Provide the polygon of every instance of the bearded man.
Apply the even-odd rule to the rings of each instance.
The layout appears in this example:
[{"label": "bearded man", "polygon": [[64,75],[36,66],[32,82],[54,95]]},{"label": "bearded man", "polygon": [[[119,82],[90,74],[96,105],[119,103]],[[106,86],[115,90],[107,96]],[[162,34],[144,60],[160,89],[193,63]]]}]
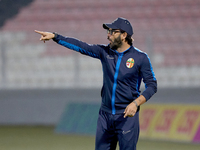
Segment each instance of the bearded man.
[{"label": "bearded man", "polygon": [[[102,100],[97,124],[95,148],[97,150],[116,150],[117,141],[119,144],[120,150],[136,150],[136,147],[139,135],[139,114],[140,106],[151,98],[157,91],[157,81],[148,55],[132,45],[133,39],[132,40],[133,31],[131,23],[126,18],[118,18],[111,23],[103,24],[103,28],[107,30],[107,39],[111,42],[107,45],[97,44],[91,45],[70,37],[65,37],[57,33],[45,32],[34,30],[41,35],[40,41],[46,41],[52,39],[59,44],[68,48],[74,50],[82,54],[101,60],[103,71],[103,84],[101,92]],[[142,79],[145,84],[146,89],[141,94],[140,90],[140,86]]]}]

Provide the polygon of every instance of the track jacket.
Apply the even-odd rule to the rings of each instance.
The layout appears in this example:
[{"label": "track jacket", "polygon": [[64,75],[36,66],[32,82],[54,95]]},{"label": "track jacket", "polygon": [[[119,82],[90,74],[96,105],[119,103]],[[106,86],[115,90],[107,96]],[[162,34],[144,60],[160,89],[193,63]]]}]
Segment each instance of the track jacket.
[{"label": "track jacket", "polygon": [[78,40],[74,38],[66,37],[55,33],[55,37],[53,40],[59,44],[73,50],[100,60],[102,64],[103,74],[103,86],[101,92],[102,101],[101,108],[103,110],[110,113],[115,114],[123,113],[127,105],[129,104],[140,95],[140,86],[142,79],[145,84],[145,89],[142,94],[148,101],[153,94],[157,92],[157,81],[154,74],[153,69],[151,65],[150,60],[147,55],[147,54],[132,46],[124,52],[120,53],[114,50],[110,49],[108,45],[91,45]]}]

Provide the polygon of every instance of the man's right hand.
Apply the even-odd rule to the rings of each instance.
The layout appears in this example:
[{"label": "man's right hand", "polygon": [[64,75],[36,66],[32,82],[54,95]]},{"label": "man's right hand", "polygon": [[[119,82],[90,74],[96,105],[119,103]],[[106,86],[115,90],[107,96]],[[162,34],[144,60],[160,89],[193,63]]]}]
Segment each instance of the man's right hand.
[{"label": "man's right hand", "polygon": [[35,32],[41,35],[40,41],[44,41],[44,42],[54,38],[55,36],[56,35],[50,32],[46,32],[35,30]]}]

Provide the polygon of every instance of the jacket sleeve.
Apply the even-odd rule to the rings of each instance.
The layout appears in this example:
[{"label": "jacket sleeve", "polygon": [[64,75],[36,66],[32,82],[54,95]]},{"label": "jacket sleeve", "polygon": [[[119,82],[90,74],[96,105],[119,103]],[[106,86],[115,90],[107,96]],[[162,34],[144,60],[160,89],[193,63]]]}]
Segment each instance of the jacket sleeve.
[{"label": "jacket sleeve", "polygon": [[94,45],[88,44],[77,39],[69,37],[65,37],[61,35],[57,34],[55,34],[55,38],[52,39],[59,44],[72,50],[74,50],[81,53],[82,54],[87,55],[91,57],[100,59],[101,51],[101,47],[98,45]]},{"label": "jacket sleeve", "polygon": [[153,70],[149,57],[145,54],[144,56],[146,56],[143,59],[141,67],[141,72],[143,80],[143,81],[145,84],[145,89],[142,94],[146,99],[147,102],[157,91],[157,81],[154,73]]}]

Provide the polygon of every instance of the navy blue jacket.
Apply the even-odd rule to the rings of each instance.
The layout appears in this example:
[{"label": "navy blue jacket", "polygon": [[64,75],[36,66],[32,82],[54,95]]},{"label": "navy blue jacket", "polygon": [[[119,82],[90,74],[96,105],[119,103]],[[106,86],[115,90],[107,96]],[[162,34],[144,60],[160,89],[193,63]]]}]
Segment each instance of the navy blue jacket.
[{"label": "navy blue jacket", "polygon": [[127,105],[129,104],[140,95],[140,86],[142,79],[145,84],[146,89],[145,89],[142,94],[148,101],[153,94],[157,92],[157,81],[154,74],[153,69],[151,65],[150,60],[147,55],[147,54],[132,46],[124,52],[120,53],[114,50],[110,49],[108,45],[91,45],[78,40],[74,38],[66,37],[57,34],[53,40],[59,44],[64,46],[68,48],[89,56],[99,59],[101,60],[103,71],[103,86],[101,92],[102,100],[101,109],[110,113],[115,114],[123,113]]}]

